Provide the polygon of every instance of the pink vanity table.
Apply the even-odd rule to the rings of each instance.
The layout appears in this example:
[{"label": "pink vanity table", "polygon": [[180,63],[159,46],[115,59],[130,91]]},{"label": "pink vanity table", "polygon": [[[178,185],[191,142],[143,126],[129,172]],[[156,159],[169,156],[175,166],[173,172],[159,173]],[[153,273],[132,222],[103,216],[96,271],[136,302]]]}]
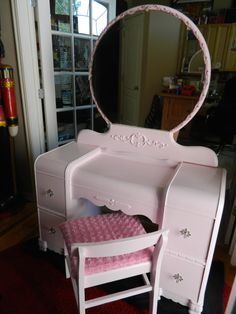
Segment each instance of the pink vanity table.
[{"label": "pink vanity table", "polygon": [[[204,55],[205,65],[205,77],[203,89],[198,101],[191,114],[179,125],[171,131],[164,131],[111,123],[99,106],[98,107],[109,126],[109,131],[105,133],[99,133],[89,130],[84,130],[79,133],[77,140],[39,156],[35,164],[35,171],[37,195],[40,235],[40,245],[43,250],[48,249],[63,254],[64,243],[58,227],[61,222],[86,215],[95,214],[99,210],[98,206],[106,206],[113,210],[120,210],[131,215],[140,214],[145,216],[160,226],[170,230],[168,245],[165,254],[160,286],[162,295],[189,307],[189,313],[201,313],[203,307],[205,290],[208,278],[223,209],[226,178],[225,170],[218,167],[218,160],[216,154],[208,148],[200,147],[184,147],[175,142],[173,134],[189,122],[202,105],[208,89],[210,78],[210,64],[208,50],[200,32],[194,24],[182,14],[170,8],[157,5],[147,5],[132,9],[117,18],[102,35],[94,51],[94,57],[104,34],[126,15],[133,15],[142,11],[149,12],[161,12],[179,19],[186,25],[191,28],[199,41]],[[98,105],[93,85],[93,66],[91,66],[90,80],[93,97]]]}]

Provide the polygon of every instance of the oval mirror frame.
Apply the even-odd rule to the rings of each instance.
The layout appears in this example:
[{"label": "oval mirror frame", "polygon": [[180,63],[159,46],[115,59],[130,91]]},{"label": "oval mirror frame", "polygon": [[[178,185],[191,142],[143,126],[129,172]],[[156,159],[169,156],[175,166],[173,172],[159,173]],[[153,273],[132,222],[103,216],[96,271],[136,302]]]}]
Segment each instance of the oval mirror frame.
[{"label": "oval mirror frame", "polygon": [[192,31],[198,41],[201,50],[203,54],[204,66],[205,66],[204,73],[204,77],[202,90],[197,102],[192,111],[182,122],[168,132],[173,133],[177,132],[190,122],[193,117],[194,117],[201,107],[204,101],[207,94],[210,82],[211,72],[211,64],[209,51],[206,43],[204,38],[202,34],[198,28],[187,16],[180,12],[170,7],[165,6],[161,5],[150,5],[148,4],[135,7],[123,12],[110,22],[107,26],[103,31],[99,37],[94,48],[90,64],[89,71],[89,81],[91,94],[94,101],[98,110],[105,121],[109,128],[112,123],[103,112],[98,104],[94,90],[92,80],[93,75],[96,75],[96,73],[92,73],[93,71],[93,61],[95,58],[96,52],[104,36],[110,29],[114,24],[122,19],[127,16],[132,15],[146,11],[157,11],[172,15],[184,23],[187,28]]}]

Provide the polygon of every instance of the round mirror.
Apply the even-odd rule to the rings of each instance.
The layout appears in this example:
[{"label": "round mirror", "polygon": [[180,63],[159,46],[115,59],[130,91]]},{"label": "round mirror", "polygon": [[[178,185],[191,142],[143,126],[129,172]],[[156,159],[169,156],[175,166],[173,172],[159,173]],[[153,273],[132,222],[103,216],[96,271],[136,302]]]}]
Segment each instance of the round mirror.
[{"label": "round mirror", "polygon": [[[126,11],[111,22],[98,39],[93,54],[90,70],[90,87],[93,98],[101,114],[109,126],[112,123],[149,127],[148,120],[155,114],[156,123],[155,128],[162,128],[162,100],[164,96],[182,97],[190,96],[193,104],[191,112],[187,112],[176,125],[172,125],[167,129],[172,132],[176,132],[188,123],[200,108],[206,95],[210,80],[210,59],[208,49],[202,34],[193,22],[180,12],[168,7],[157,5],[143,5]],[[182,95],[184,91],[191,87],[192,94]]]}]

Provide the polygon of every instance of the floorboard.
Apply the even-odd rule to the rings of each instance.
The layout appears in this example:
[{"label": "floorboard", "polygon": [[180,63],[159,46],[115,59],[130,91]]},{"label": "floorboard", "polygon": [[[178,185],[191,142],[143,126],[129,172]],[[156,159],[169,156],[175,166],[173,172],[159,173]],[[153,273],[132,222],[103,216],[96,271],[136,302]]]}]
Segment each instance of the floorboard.
[{"label": "floorboard", "polygon": [[38,222],[36,205],[33,203],[24,203],[20,209],[12,208],[12,215],[9,209],[6,211],[10,214],[1,213],[0,216],[1,221],[0,224],[0,252],[12,246],[16,245],[34,237],[38,237]]}]

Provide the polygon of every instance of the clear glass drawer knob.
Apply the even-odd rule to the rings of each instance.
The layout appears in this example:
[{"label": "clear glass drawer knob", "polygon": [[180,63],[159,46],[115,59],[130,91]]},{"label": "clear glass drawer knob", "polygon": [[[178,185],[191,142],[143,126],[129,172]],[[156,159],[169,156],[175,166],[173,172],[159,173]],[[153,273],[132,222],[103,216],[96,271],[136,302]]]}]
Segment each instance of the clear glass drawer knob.
[{"label": "clear glass drawer knob", "polygon": [[49,189],[46,191],[46,193],[49,197],[53,197],[54,195],[54,194],[53,190]]},{"label": "clear glass drawer knob", "polygon": [[50,227],[49,230],[49,234],[55,234],[56,233],[56,229],[52,227]]},{"label": "clear glass drawer knob", "polygon": [[185,238],[191,237],[191,235],[190,231],[186,228],[181,230],[180,229],[180,234]]},{"label": "clear glass drawer knob", "polygon": [[183,277],[178,273],[176,274],[174,274],[173,277],[175,279],[176,283],[178,283],[182,281],[183,281]]}]

